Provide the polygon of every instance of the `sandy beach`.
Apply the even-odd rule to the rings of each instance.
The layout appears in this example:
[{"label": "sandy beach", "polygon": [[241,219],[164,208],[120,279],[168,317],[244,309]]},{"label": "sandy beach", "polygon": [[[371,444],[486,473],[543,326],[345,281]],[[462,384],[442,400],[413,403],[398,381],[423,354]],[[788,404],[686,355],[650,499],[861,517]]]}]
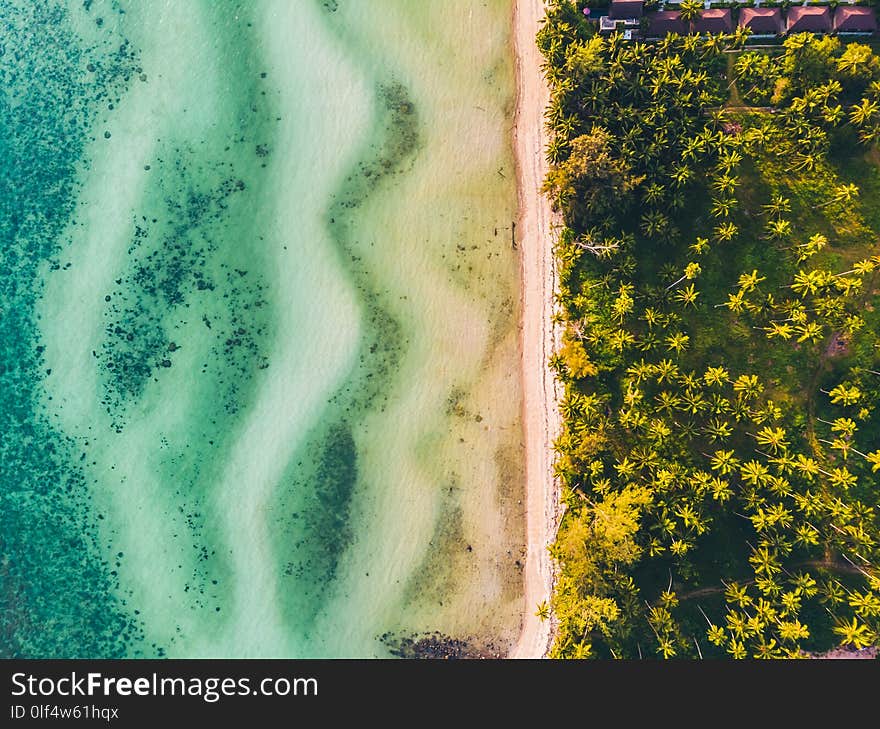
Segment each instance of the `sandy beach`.
[{"label": "sandy beach", "polygon": [[556,274],[552,250],[552,216],[549,203],[539,190],[546,173],[543,114],[549,99],[549,93],[540,70],[542,60],[534,40],[545,10],[543,0],[517,0],[514,9],[514,27],[517,82],[517,106],[514,131],[519,195],[519,212],[516,235],[521,254],[522,306],[521,339],[522,352],[527,526],[527,548],[524,591],[524,616],[521,635],[510,654],[510,658],[542,658],[547,653],[552,635],[552,621],[541,621],[535,614],[538,603],[550,598],[554,575],[548,547],[555,533],[558,516],[558,490],[553,474],[551,445],[559,430],[557,383],[548,365],[548,358],[556,346],[558,333],[552,323]]}]

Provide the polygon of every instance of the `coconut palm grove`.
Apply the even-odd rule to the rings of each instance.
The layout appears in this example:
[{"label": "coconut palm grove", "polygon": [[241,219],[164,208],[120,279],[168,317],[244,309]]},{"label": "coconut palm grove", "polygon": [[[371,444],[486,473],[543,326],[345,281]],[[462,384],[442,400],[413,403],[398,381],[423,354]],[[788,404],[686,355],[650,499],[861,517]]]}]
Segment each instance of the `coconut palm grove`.
[{"label": "coconut palm grove", "polygon": [[538,39],[552,96],[546,118],[551,134],[545,190],[558,216],[559,321],[563,342],[550,362],[564,388],[563,429],[554,447],[564,509],[552,553],[559,567],[552,603],[538,607],[557,621],[552,656],[585,658],[775,658],[819,655],[840,647],[851,654],[875,650],[880,642],[880,310],[880,149],[880,58],[872,40],[800,32],[757,46],[742,26],[730,33],[670,33],[654,41],[637,41],[618,32],[602,35],[578,2],[552,0]]}]

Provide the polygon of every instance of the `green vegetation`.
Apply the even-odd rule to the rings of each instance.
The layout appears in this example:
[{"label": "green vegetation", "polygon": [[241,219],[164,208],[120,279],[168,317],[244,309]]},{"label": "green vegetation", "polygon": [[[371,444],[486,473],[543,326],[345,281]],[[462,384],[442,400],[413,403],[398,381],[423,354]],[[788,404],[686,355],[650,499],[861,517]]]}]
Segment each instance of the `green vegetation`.
[{"label": "green vegetation", "polygon": [[562,433],[555,445],[565,511],[552,552],[561,569],[550,609],[559,623],[552,655],[559,657],[791,657],[840,645],[859,648],[880,644],[880,526],[876,472],[880,470],[880,316],[876,310],[880,267],[876,246],[880,232],[880,60],[867,46],[797,34],[787,39],[774,57],[742,50],[743,35],[671,36],[654,44],[628,43],[619,34],[600,38],[570,0],[554,0],[538,38],[552,95],[547,117],[551,170],[544,186],[564,224],[557,247],[563,344],[550,362],[564,385]]}]

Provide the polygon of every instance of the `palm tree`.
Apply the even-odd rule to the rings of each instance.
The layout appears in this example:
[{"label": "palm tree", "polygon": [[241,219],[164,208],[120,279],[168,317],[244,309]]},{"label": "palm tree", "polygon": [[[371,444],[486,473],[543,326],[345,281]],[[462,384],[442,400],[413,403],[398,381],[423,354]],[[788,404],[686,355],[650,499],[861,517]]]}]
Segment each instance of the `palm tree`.
[{"label": "palm tree", "polygon": [[641,224],[642,229],[647,237],[657,237],[661,236],[669,230],[669,218],[663,213],[659,211],[649,211],[643,214]]},{"label": "palm tree", "polygon": [[709,250],[709,242],[707,238],[697,237],[696,242],[689,246],[689,250],[697,255],[701,255]]},{"label": "palm tree", "polygon": [[869,463],[872,464],[872,472],[880,471],[880,450],[876,450],[864,456]]},{"label": "palm tree", "polygon": [[779,427],[774,427],[766,426],[757,432],[756,438],[758,445],[767,446],[772,450],[774,454],[787,448],[788,444],[786,440],[786,434],[785,430]]},{"label": "palm tree", "polygon": [[844,383],[837,386],[827,393],[830,397],[833,404],[850,405],[854,404],[861,399],[862,394],[858,387],[853,385],[849,386]]},{"label": "palm tree", "polygon": [[846,595],[846,591],[842,584],[833,577],[823,582],[822,587],[822,593],[820,597],[821,602],[836,606],[844,602]]},{"label": "palm tree", "polygon": [[859,137],[864,143],[869,144],[880,139],[880,124],[875,124],[863,127],[859,133]]},{"label": "palm tree", "polygon": [[690,339],[689,335],[679,331],[667,336],[664,340],[668,350],[681,354],[687,347]]},{"label": "palm tree", "polygon": [[849,645],[857,649],[865,648],[873,644],[877,638],[865,623],[861,623],[857,618],[853,617],[849,622],[842,621],[833,629],[835,633],[841,636],[841,645]]},{"label": "palm tree", "polygon": [[808,323],[794,327],[794,332],[799,335],[796,340],[796,342],[801,343],[807,341],[815,343],[821,340],[823,336],[823,327],[817,322],[808,322]]},{"label": "palm tree", "polygon": [[733,450],[718,450],[711,458],[710,469],[719,471],[723,476],[732,472],[739,466],[739,461],[735,456]]},{"label": "palm tree", "polygon": [[854,435],[858,428],[856,423],[851,418],[841,417],[830,423],[821,419],[817,419],[818,421],[830,425],[832,432],[841,434],[846,437],[850,438]]},{"label": "palm tree", "polygon": [[800,263],[814,255],[823,249],[827,245],[828,241],[826,237],[819,233],[820,234],[815,234],[808,239],[807,243],[798,245],[797,249],[804,249],[799,252],[797,262]]},{"label": "palm tree", "polygon": [[844,108],[839,104],[832,106],[826,106],[823,110],[823,119],[829,126],[837,126],[843,119],[845,115]]},{"label": "palm tree", "polygon": [[733,497],[733,492],[728,481],[721,479],[717,477],[713,477],[711,484],[711,488],[712,498],[720,503],[724,503]]},{"label": "palm tree", "polygon": [[880,616],[880,597],[874,593],[868,592],[861,592],[855,591],[850,596],[848,600],[849,604],[860,617],[867,618]]},{"label": "palm tree", "polygon": [[741,313],[746,304],[744,297],[744,290],[740,290],[735,294],[728,294],[728,301],[720,304],[715,305],[715,308],[726,306],[731,311],[735,313]]},{"label": "palm tree", "polygon": [[[713,109],[708,114],[710,128],[713,130],[718,130],[727,122],[728,118],[727,112],[723,109]],[[728,169],[724,171],[729,171],[729,167]]]},{"label": "palm tree", "polygon": [[658,410],[665,413],[670,414],[679,408],[681,400],[678,396],[671,392],[664,390],[659,393],[655,398]]},{"label": "palm tree", "polygon": [[542,601],[542,602],[538,604],[537,609],[535,616],[539,618],[543,622],[550,618],[550,610],[549,606],[546,601]]},{"label": "palm tree", "polygon": [[738,232],[738,228],[735,223],[727,221],[715,227],[714,232],[716,239],[720,242],[726,242],[732,240]]},{"label": "palm tree", "polygon": [[800,270],[795,274],[794,281],[790,286],[791,289],[801,296],[814,295],[827,285],[827,277],[819,270],[804,271]]},{"label": "palm tree", "polygon": [[775,337],[778,337],[784,340],[790,339],[793,335],[793,327],[787,323],[770,322],[768,326],[763,328],[767,333],[768,339]]},{"label": "palm tree", "polygon": [[757,375],[740,375],[734,382],[733,387],[734,391],[739,392],[743,398],[748,400],[756,398],[763,390],[762,386]]},{"label": "palm tree", "polygon": [[825,207],[831,204],[839,203],[840,204],[848,204],[858,196],[860,191],[858,186],[852,183],[848,183],[836,187],[830,200],[819,207]]},{"label": "palm tree", "polygon": [[819,544],[819,532],[814,528],[807,524],[801,524],[796,527],[795,532],[795,543],[803,545],[805,547],[815,546]]},{"label": "palm tree", "polygon": [[821,469],[816,460],[810,457],[807,457],[802,454],[798,454],[796,458],[796,468],[800,474],[808,480],[812,480],[820,473]]},{"label": "palm tree", "polygon": [[748,39],[752,32],[751,29],[744,26],[738,26],[730,37],[735,47],[742,47]]},{"label": "palm tree", "polygon": [[746,293],[753,291],[758,284],[766,280],[766,276],[759,276],[756,268],[750,273],[745,273],[741,274],[737,282],[740,288]]},{"label": "palm tree", "polygon": [[728,195],[732,194],[739,184],[739,178],[725,172],[713,181],[712,186],[720,193]]},{"label": "palm tree", "polygon": [[731,198],[726,199],[720,198],[713,201],[710,213],[711,216],[725,218],[729,217],[738,200]]},{"label": "palm tree", "polygon": [[809,629],[798,620],[794,619],[789,621],[781,621],[779,624],[779,632],[780,638],[786,641],[795,641],[809,638]]},{"label": "palm tree", "polygon": [[712,386],[723,387],[724,384],[729,381],[730,377],[728,370],[721,366],[715,367],[709,366],[704,376],[704,380],[708,386]]},{"label": "palm tree", "polygon": [[[724,50],[725,42],[725,36],[722,34],[711,34],[703,40],[703,55],[707,57],[716,56]],[[700,6],[700,16],[702,11],[702,6]]]},{"label": "palm tree", "polygon": [[875,258],[861,260],[853,264],[853,268],[849,270],[836,274],[835,277],[842,277],[854,273],[860,276],[864,276],[874,271],[877,265]]},{"label": "palm tree", "polygon": [[762,575],[756,576],[755,583],[756,587],[763,595],[775,597],[780,593],[782,589],[778,582],[773,575]]},{"label": "palm tree", "polygon": [[670,360],[664,359],[655,365],[655,371],[658,383],[672,382],[679,372],[678,366]]},{"label": "palm tree", "polygon": [[[736,604],[738,607],[743,608],[747,607],[753,603],[753,598],[749,595],[747,586],[734,582],[725,585],[725,597],[728,603]],[[728,613],[728,619],[735,615],[734,613]]]},{"label": "palm tree", "polygon": [[695,290],[694,284],[689,284],[687,287],[675,293],[675,298],[683,303],[685,307],[690,306],[696,308],[696,300],[699,295],[699,292]]},{"label": "palm tree", "polygon": [[783,219],[769,220],[766,227],[767,229],[767,237],[771,240],[779,241],[787,239],[792,234],[792,226],[790,221]]},{"label": "palm tree", "polygon": [[[719,154],[718,168],[726,175],[730,175],[731,171],[742,162],[742,154],[735,149],[723,148]],[[735,176],[732,178],[734,187],[739,184],[739,180]],[[722,124],[724,120],[722,117]]]},{"label": "palm tree", "polygon": [[672,433],[672,430],[666,422],[659,418],[655,418],[650,420],[647,433],[648,438],[653,442],[662,444]]},{"label": "palm tree", "polygon": [[828,474],[830,483],[834,486],[844,491],[848,490],[857,483],[857,476],[851,473],[845,468],[834,468],[830,474]]},{"label": "palm tree", "polygon": [[724,441],[732,436],[733,431],[729,423],[718,418],[712,418],[705,427],[704,431],[707,437],[710,442]]},{"label": "palm tree", "polygon": [[772,198],[771,203],[762,206],[769,216],[777,216],[791,211],[791,207],[790,200],[781,195],[777,195]]},{"label": "palm tree", "polygon": [[685,164],[676,164],[672,166],[671,177],[672,181],[675,186],[681,187],[687,184],[694,176],[694,170],[689,166]]},{"label": "palm tree", "polygon": [[567,149],[567,143],[562,139],[554,135],[547,144],[546,149],[546,161],[552,165],[556,165],[564,160]]},{"label": "palm tree", "polygon": [[683,275],[678,279],[665,288],[667,291],[673,288],[684,280],[694,280],[702,271],[700,264],[696,262],[690,262],[685,267]]},{"label": "palm tree", "polygon": [[860,103],[853,105],[850,112],[850,119],[855,126],[863,127],[874,120],[880,111],[880,104],[876,101],[871,100],[867,98],[863,98]]}]

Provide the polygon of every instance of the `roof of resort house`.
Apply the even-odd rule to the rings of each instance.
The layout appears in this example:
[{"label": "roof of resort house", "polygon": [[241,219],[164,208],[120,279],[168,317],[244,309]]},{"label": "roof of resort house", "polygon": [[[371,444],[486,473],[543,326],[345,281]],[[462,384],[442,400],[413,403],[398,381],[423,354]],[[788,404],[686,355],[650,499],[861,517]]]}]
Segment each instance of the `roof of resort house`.
[{"label": "roof of resort house", "polygon": [[839,32],[848,32],[871,33],[876,32],[877,28],[877,21],[874,9],[869,7],[851,6],[839,6],[836,11],[834,17],[834,29]]},{"label": "roof of resort house", "polygon": [[610,6],[609,17],[616,20],[641,18],[643,14],[643,0],[612,0]]},{"label": "roof of resort house", "polygon": [[806,32],[829,32],[832,27],[830,8],[826,6],[793,6],[787,12],[787,33]]},{"label": "roof of resort house", "polygon": [[709,9],[703,10],[700,16],[694,20],[693,28],[696,33],[726,33],[731,31],[733,26],[732,21],[731,10],[726,8],[721,9]]},{"label": "roof of resort house", "polygon": [[681,19],[679,11],[658,11],[649,15],[649,22],[648,35],[655,37],[663,36],[672,33],[685,34],[687,31],[687,27]]},{"label": "roof of resort house", "polygon": [[781,9],[779,8],[772,8],[756,7],[754,8],[741,8],[739,15],[739,25],[748,28],[753,34],[760,35],[777,35],[783,32],[784,26]]}]

